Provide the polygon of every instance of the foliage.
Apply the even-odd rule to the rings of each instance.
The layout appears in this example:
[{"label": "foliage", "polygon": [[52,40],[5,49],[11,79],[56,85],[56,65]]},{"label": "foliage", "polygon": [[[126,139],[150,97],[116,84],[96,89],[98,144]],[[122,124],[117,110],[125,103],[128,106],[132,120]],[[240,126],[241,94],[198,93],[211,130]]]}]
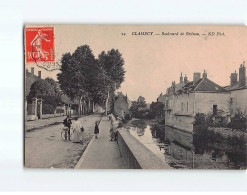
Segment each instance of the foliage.
[{"label": "foliage", "polygon": [[[217,147],[214,145],[219,145],[222,147],[218,147],[217,146],[218,150],[222,150],[223,146],[227,144],[227,147],[225,146],[228,153],[236,153],[244,155],[245,151],[246,151],[245,146],[245,140],[244,135],[242,136],[230,136],[226,138],[221,134],[218,132],[213,131],[208,129],[211,124],[207,117],[202,113],[197,113],[195,117],[194,129],[193,136],[193,143],[195,148],[195,152],[201,154],[208,150],[212,150],[213,147]],[[240,158],[236,159],[233,158],[232,161],[240,161],[242,160]],[[245,161],[241,161],[243,162],[245,163]]]},{"label": "foliage", "polygon": [[[125,71],[123,65],[124,67],[124,59],[122,58],[122,54],[117,50],[113,49],[107,52],[107,53],[103,51],[98,57],[99,62],[99,66],[102,68],[104,75],[108,75],[106,76],[117,86],[113,86],[114,88],[116,87],[116,89],[120,88],[121,84],[124,80]],[[108,85],[108,81],[104,84]],[[112,83],[109,83],[109,85],[112,85]]]},{"label": "foliage", "polygon": [[247,123],[247,119],[246,116],[240,113],[237,113],[233,118],[232,116],[231,121],[232,122],[228,123],[227,127],[234,129],[236,129],[241,130],[246,132],[247,126],[246,128]]},{"label": "foliage", "polygon": [[153,137],[158,138],[159,138],[161,142],[164,142],[165,140],[165,129],[162,125],[158,124],[153,124],[151,127],[151,129]]},{"label": "foliage", "polygon": [[49,104],[44,103],[43,105],[42,103],[42,114],[54,114],[56,107],[55,105]]},{"label": "foliage", "polygon": [[79,105],[82,100],[88,100],[93,99],[95,104],[101,105],[107,101],[107,107],[112,104],[113,93],[115,88],[119,88],[121,84],[124,80],[124,76],[125,72],[123,67],[124,63],[121,53],[117,50],[112,49],[106,53],[102,52],[96,60],[91,50],[88,45],[84,45],[77,48],[73,54],[65,53],[62,57],[61,64],[61,72],[57,76],[63,93],[73,100],[78,98],[79,102]]},{"label": "foliage", "polygon": [[[40,80],[36,81],[31,85],[30,92],[27,98],[29,102],[33,99],[31,98],[40,98],[43,100],[43,104],[49,104],[53,106],[51,107],[55,107],[62,104],[61,96],[58,84],[52,79],[51,78],[47,78],[44,80]],[[54,108],[50,108],[50,110],[52,109]]]},{"label": "foliage", "polygon": [[129,115],[131,114],[126,114],[125,116],[125,120],[127,120],[127,121],[132,119],[133,118]]},{"label": "foliage", "polygon": [[96,61],[91,49],[88,45],[84,45],[77,48],[72,55],[70,53],[66,53],[62,56],[61,63],[61,67],[60,69],[61,71],[57,76],[61,89],[67,96],[73,100],[74,99],[85,99],[89,97],[90,96],[89,91],[90,86],[91,88],[92,80],[94,79],[95,73],[96,68],[94,68],[96,65]]},{"label": "foliage", "polygon": [[148,114],[147,110],[141,108],[146,108],[147,106],[145,100],[145,98],[141,96],[140,95],[137,101],[132,101],[132,103],[130,109],[131,112],[133,117],[138,118],[147,118],[146,115]]},{"label": "foliage", "polygon": [[144,97],[140,96],[139,96],[137,100],[137,104],[139,108],[143,108],[147,107],[147,105]]},{"label": "foliage", "polygon": [[149,115],[150,118],[161,117],[165,116],[164,115],[164,104],[161,102],[152,102],[150,106],[150,110]]},{"label": "foliage", "polygon": [[110,110],[110,112],[113,108],[113,103],[112,99],[114,98],[114,91],[119,88],[120,88],[121,84],[124,80],[125,71],[123,65],[124,67],[124,59],[122,58],[122,54],[117,50],[113,49],[107,52],[102,51],[100,55],[99,53],[98,60],[99,67],[101,70],[101,78],[96,86],[97,86],[97,95],[100,99],[101,102],[105,101],[106,106],[106,110]]}]

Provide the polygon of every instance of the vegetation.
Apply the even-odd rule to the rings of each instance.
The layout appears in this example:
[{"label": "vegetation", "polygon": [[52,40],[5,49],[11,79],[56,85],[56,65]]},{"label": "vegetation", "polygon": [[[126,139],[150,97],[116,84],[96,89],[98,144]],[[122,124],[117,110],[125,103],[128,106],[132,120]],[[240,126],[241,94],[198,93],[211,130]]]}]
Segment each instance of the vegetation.
[{"label": "vegetation", "polygon": [[149,118],[158,118],[156,119],[162,118],[160,119],[164,118],[165,113],[164,112],[164,107],[165,105],[161,102],[152,102],[150,106]]},{"label": "vegetation", "polygon": [[137,100],[138,101],[132,101],[132,103],[130,108],[131,114],[132,112],[132,117],[143,119],[146,118],[147,114],[148,114],[147,105],[144,97],[140,96],[139,97]]},{"label": "vegetation", "polygon": [[100,105],[105,104],[106,110],[108,109],[110,100],[113,95],[114,90],[119,88],[124,80],[125,71],[123,67],[124,63],[121,53],[117,50],[113,49],[107,52],[107,53],[103,51],[98,57],[98,59],[96,59],[88,45],[84,45],[79,47],[75,50],[73,54],[69,53],[65,53],[62,57],[61,62],[61,72],[57,76],[62,92],[66,95],[73,100],[78,100],[78,113],[81,114],[81,105],[82,101],[92,100]]},{"label": "vegetation", "polygon": [[30,92],[27,98],[27,99],[30,103],[32,100],[32,98],[38,98],[43,100],[42,110],[43,114],[53,114],[57,106],[62,104],[61,94],[59,88],[58,84],[51,78],[47,78],[44,80],[40,80],[36,81],[31,85]]},{"label": "vegetation", "polygon": [[226,153],[232,162],[238,165],[246,166],[246,158],[245,160],[246,153],[244,133],[240,136],[234,135],[236,136],[228,136],[227,138],[222,135],[221,133],[213,131],[208,129],[211,124],[209,119],[208,121],[207,117],[202,113],[198,113],[195,118],[193,138],[193,142],[195,151],[195,153],[199,154],[203,154],[206,151],[210,151],[214,150],[218,153]]},{"label": "vegetation", "polygon": [[247,126],[247,120],[246,116],[240,113],[238,113],[233,117],[231,118],[231,122],[227,124],[227,127],[234,129],[236,129],[246,132]]}]

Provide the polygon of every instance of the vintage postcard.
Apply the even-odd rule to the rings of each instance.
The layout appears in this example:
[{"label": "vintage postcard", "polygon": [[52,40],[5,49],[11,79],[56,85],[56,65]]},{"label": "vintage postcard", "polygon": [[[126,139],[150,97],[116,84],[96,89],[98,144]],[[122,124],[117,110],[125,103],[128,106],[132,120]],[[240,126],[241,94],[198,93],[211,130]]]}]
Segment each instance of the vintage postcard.
[{"label": "vintage postcard", "polygon": [[25,101],[24,158],[24,164],[25,168],[72,169],[229,169],[246,170],[246,156],[247,90],[246,64],[247,56],[247,27],[241,26],[130,25],[25,25],[24,30],[25,66],[24,97]]}]

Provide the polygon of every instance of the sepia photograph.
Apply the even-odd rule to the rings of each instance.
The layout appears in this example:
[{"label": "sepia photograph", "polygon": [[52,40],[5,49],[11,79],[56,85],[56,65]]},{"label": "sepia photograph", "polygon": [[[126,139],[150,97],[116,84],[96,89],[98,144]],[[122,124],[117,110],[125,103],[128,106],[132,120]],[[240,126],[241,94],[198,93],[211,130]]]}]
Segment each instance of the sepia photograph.
[{"label": "sepia photograph", "polygon": [[24,168],[65,169],[161,169],[168,170],[183,169],[246,170],[247,158],[247,80],[246,72],[247,48],[247,26],[201,25],[77,25],[68,24],[44,25],[26,24],[23,29],[24,63],[23,67],[24,87],[24,149]]}]

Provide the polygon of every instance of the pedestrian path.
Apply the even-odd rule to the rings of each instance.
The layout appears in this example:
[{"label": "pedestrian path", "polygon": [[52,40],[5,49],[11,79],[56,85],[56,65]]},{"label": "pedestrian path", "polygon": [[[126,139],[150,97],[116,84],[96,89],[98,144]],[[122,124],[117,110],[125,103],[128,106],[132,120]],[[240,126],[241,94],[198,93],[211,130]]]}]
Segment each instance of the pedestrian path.
[{"label": "pedestrian path", "polygon": [[98,136],[98,139],[93,138],[93,139],[82,156],[77,165],[76,168],[83,169],[125,169],[127,168],[120,153],[118,146],[116,141],[108,141],[110,140],[109,133],[111,125],[111,124],[107,117],[103,117],[101,122],[99,126],[100,132]]}]

